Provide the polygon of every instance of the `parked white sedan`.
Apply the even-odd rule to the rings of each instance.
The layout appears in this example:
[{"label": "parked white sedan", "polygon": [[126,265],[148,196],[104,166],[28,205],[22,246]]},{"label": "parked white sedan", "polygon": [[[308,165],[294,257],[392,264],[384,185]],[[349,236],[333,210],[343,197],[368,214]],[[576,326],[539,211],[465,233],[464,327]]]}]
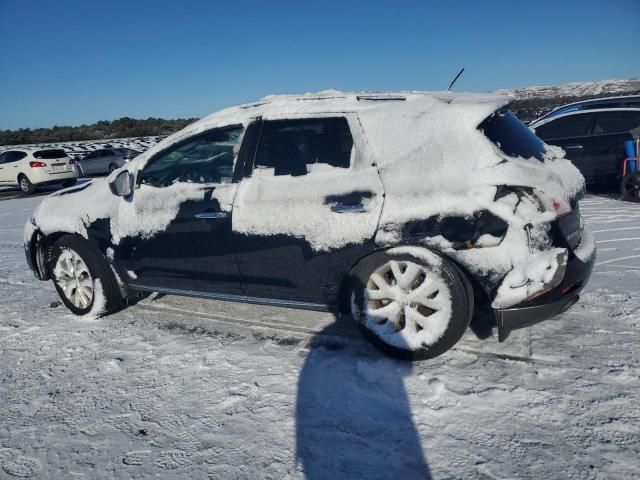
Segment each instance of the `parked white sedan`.
[{"label": "parked white sedan", "polygon": [[68,157],[64,150],[60,149],[25,148],[21,147],[5,151],[0,154],[0,185],[5,186],[18,185],[22,191],[28,194],[33,193],[38,186],[60,183],[65,187],[74,185],[79,177],[74,161]]}]

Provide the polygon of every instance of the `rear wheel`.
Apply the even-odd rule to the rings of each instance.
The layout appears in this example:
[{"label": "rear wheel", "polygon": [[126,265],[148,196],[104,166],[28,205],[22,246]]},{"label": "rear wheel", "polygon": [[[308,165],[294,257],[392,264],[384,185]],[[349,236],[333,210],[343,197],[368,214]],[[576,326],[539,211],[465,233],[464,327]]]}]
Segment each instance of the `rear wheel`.
[{"label": "rear wheel", "polygon": [[28,194],[32,194],[35,190],[35,185],[33,185],[26,175],[22,174],[20,174],[19,178],[18,176],[18,181],[20,188],[24,193]]},{"label": "rear wheel", "polygon": [[376,253],[362,260],[355,269],[352,290],[352,313],[365,337],[378,348],[395,357],[403,359],[424,359],[433,358],[449,350],[462,336],[470,322],[473,311],[473,291],[466,277],[452,262],[427,250],[425,255],[418,256],[407,254],[394,255],[388,251]]},{"label": "rear wheel", "polygon": [[120,168],[115,164],[110,164],[108,169],[109,173],[111,173],[117,169]]},{"label": "rear wheel", "polygon": [[58,240],[50,250],[50,259],[51,277],[58,293],[65,306],[75,314],[84,315],[91,312],[99,315],[113,311],[120,307],[123,303],[123,298],[118,287],[115,277],[106,260],[96,247],[83,238],[72,235],[66,235]]},{"label": "rear wheel", "polygon": [[631,172],[624,176],[621,185],[621,189],[622,199],[628,201],[636,202],[640,202],[640,172]]}]

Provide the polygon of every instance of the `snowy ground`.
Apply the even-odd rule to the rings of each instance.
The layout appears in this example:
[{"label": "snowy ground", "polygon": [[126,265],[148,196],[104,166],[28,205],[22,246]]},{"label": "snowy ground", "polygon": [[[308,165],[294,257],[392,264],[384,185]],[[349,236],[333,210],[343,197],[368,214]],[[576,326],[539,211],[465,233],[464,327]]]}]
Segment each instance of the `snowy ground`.
[{"label": "snowy ground", "polygon": [[6,194],[0,208],[0,479],[19,477],[58,478],[218,478],[222,479],[345,478],[458,478],[603,479],[640,478],[640,207],[603,196],[588,196],[583,203],[583,213],[598,242],[599,254],[593,277],[580,303],[559,318],[513,334],[506,344],[498,344],[495,336],[481,341],[469,332],[456,349],[433,361],[411,364],[387,359],[362,341],[347,319],[335,321],[332,315],[172,297],[150,298],[119,313],[94,321],[78,320],[60,306],[51,283],[37,282],[26,268],[21,240],[23,223],[41,198],[16,198]]}]

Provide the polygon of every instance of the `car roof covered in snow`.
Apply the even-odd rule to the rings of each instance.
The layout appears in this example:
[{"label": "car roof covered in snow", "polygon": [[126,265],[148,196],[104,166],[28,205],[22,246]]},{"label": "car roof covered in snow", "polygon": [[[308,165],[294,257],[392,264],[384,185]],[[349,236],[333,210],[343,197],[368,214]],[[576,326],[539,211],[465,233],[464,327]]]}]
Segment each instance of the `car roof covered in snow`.
[{"label": "car roof covered in snow", "polygon": [[277,118],[299,118],[304,115],[316,115],[361,112],[366,112],[381,119],[394,117],[399,114],[408,118],[428,114],[436,116],[446,111],[449,116],[454,112],[465,119],[465,124],[477,126],[487,117],[514,99],[511,95],[467,93],[410,91],[388,92],[344,92],[333,90],[326,90],[321,92],[298,95],[271,95],[254,102],[232,106],[215,112],[197,121],[163,140],[139,156],[136,164],[141,168],[152,155],[183,139],[210,129],[232,125],[246,125],[256,118],[261,117],[266,120]]},{"label": "car roof covered in snow", "polygon": [[243,123],[258,116],[267,117],[271,115],[276,115],[280,117],[290,114],[295,117],[304,114],[314,114],[348,112],[388,108],[394,104],[405,103],[407,109],[420,109],[419,104],[425,108],[430,103],[445,105],[486,105],[488,114],[511,101],[512,97],[506,95],[441,92],[404,91],[396,92],[343,92],[332,90],[321,91],[321,92],[298,95],[273,95],[264,97],[258,101],[234,106],[215,112],[193,124],[192,126],[216,124],[221,121]]}]

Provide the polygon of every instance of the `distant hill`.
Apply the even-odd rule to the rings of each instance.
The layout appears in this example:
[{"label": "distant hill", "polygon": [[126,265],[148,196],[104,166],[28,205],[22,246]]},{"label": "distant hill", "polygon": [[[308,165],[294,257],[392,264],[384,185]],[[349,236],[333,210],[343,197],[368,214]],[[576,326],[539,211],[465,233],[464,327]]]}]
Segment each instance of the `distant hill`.
[{"label": "distant hill", "polygon": [[627,80],[606,80],[586,82],[574,82],[556,85],[544,86],[533,86],[521,88],[496,90],[495,93],[510,94],[516,98],[509,108],[523,120],[530,121],[544,114],[558,106],[592,98],[623,95],[640,95],[640,77]]},{"label": "distant hill", "polygon": [[165,119],[150,117],[146,119],[135,119],[126,117],[110,121],[100,121],[91,125],[71,126],[56,126],[49,128],[40,128],[34,129],[24,128],[16,130],[0,130],[0,145],[14,145],[80,141],[89,140],[105,140],[134,137],[157,136],[165,136],[180,130],[197,119],[193,118],[185,119]]}]

